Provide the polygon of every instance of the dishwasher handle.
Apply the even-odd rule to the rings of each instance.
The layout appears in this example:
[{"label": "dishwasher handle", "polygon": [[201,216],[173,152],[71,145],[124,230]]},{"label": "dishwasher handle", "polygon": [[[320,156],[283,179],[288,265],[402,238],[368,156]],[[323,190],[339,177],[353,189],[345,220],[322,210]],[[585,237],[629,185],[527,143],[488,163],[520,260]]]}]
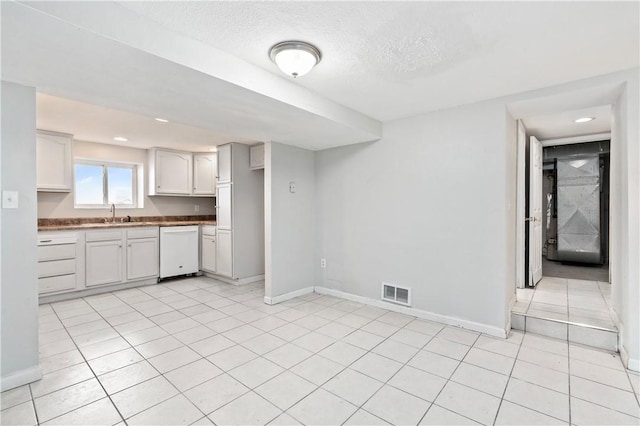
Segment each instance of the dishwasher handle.
[{"label": "dishwasher handle", "polygon": [[196,233],[199,231],[196,229],[183,229],[185,230],[179,229],[181,230],[163,230],[160,232],[164,234],[177,233]]}]

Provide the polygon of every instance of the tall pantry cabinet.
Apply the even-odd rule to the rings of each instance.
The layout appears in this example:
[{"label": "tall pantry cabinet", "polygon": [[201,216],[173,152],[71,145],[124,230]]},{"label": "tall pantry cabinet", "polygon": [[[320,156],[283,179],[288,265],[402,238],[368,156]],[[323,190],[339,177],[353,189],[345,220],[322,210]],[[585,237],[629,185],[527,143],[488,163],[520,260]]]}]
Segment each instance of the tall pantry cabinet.
[{"label": "tall pantry cabinet", "polygon": [[263,279],[265,267],[264,256],[264,177],[263,170],[250,170],[250,147],[243,144],[232,143],[219,146],[217,154],[218,168],[216,208],[217,227],[216,232],[216,274],[235,280],[239,283],[250,282]]}]

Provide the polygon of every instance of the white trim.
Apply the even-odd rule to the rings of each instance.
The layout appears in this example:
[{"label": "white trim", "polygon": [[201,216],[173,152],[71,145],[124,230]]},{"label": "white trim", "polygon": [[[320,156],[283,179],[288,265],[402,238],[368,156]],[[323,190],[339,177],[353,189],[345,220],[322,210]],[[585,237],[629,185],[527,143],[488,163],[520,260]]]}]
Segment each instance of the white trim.
[{"label": "white trim", "polygon": [[525,203],[526,187],[525,183],[526,139],[526,129],[521,119],[517,121],[517,164],[516,187],[516,282],[515,284],[516,288],[525,288],[525,246],[526,242],[525,237]]},{"label": "white trim", "polygon": [[313,290],[317,293],[336,297],[377,307],[384,309],[425,319],[459,327],[497,337],[506,338],[508,333],[501,328],[466,320],[434,313],[413,308],[405,307],[395,304],[373,299],[323,287],[316,286]]},{"label": "white trim", "polygon": [[578,136],[563,138],[543,140],[541,142],[543,147],[555,146],[582,143],[599,141],[611,139],[611,133],[601,133],[598,134]]},{"label": "white trim", "polygon": [[235,279],[221,276],[209,272],[203,271],[202,275],[220,281],[230,284],[235,285],[243,285],[265,280],[265,274],[247,277],[239,279]]},{"label": "white trim", "polygon": [[264,302],[269,305],[273,305],[298,297],[314,292],[314,288],[313,286],[307,287],[291,292],[281,295],[273,297],[269,297],[265,296],[264,298]]},{"label": "white trim", "polygon": [[2,392],[30,383],[34,382],[42,378],[42,372],[39,364],[30,368],[21,370],[19,371],[0,378],[0,391]]},{"label": "white trim", "polygon": [[640,372],[640,359],[628,359],[627,368],[628,369],[632,371],[639,372]]}]

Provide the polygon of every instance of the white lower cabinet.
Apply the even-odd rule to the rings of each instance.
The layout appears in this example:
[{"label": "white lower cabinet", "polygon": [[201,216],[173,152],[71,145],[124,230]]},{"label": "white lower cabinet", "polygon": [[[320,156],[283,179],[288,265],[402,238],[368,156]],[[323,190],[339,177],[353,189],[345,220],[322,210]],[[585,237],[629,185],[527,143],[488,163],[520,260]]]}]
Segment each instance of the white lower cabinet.
[{"label": "white lower cabinet", "polygon": [[216,259],[217,255],[216,250],[216,226],[204,225],[201,228],[202,233],[201,242],[201,269],[206,272],[216,273]]},{"label": "white lower cabinet", "polygon": [[133,280],[158,276],[158,237],[154,238],[134,239],[127,241],[127,280]]},{"label": "white lower cabinet", "polygon": [[39,233],[38,259],[39,295],[46,296],[74,292],[101,287],[158,278],[159,262],[159,234],[158,227],[136,227],[83,231],[73,233],[55,232]]},{"label": "white lower cabinet", "polygon": [[216,236],[216,274],[228,277],[233,277],[233,246],[232,231],[228,230],[222,230],[218,229]]},{"label": "white lower cabinet", "polygon": [[118,240],[109,241],[89,242],[86,243],[86,287],[110,284],[117,284],[123,282],[123,252],[122,237]]}]

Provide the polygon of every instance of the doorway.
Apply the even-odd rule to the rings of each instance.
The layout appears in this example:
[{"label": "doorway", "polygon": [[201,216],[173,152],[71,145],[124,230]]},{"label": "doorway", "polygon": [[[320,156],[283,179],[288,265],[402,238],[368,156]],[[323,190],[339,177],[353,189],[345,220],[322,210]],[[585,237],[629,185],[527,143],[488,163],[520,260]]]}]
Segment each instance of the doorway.
[{"label": "doorway", "polygon": [[[609,277],[609,156],[610,138],[607,133],[589,136],[538,140],[532,136],[529,142],[525,172],[529,178],[525,187],[527,230],[525,234],[525,286],[517,291],[517,302],[514,311],[531,317],[582,325],[618,332],[610,315],[611,287]],[[536,275],[535,267],[542,269]],[[535,155],[542,157],[537,161]],[[536,161],[540,166],[535,169]]]}]

